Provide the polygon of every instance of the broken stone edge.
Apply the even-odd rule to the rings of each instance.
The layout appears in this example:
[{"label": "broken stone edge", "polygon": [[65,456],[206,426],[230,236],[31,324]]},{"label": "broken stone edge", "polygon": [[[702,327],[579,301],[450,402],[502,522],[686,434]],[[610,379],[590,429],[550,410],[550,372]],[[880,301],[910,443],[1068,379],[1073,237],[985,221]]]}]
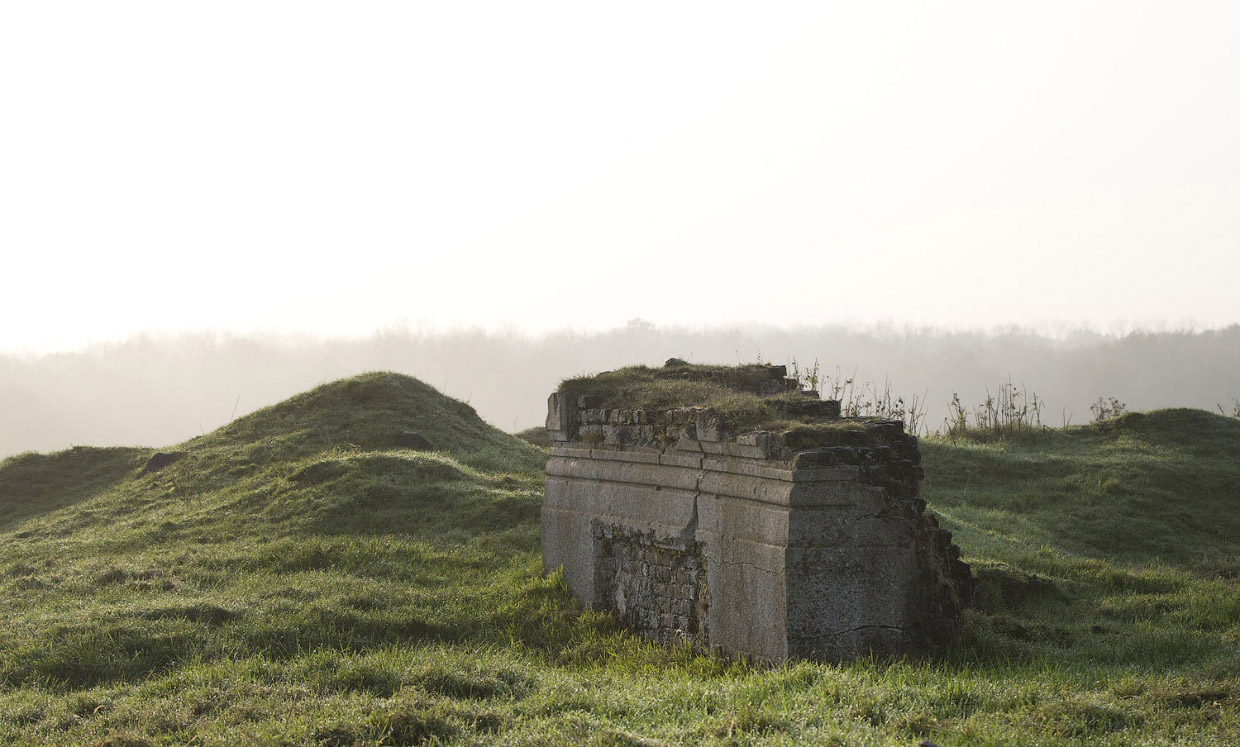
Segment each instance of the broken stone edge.
[{"label": "broken stone edge", "polygon": [[698,650],[716,650],[764,661],[804,658],[830,660],[924,652],[951,639],[960,629],[961,609],[972,593],[971,576],[948,532],[940,528],[918,496],[922,470],[915,440],[896,421],[869,421],[817,436],[828,443],[806,448],[790,435],[766,431],[732,434],[710,408],[680,408],[662,411],[603,409],[587,396],[556,392],[549,398],[547,428],[552,440],[542,516],[544,572],[562,568],[567,587],[587,606],[615,611],[634,632],[660,642],[684,641]]}]

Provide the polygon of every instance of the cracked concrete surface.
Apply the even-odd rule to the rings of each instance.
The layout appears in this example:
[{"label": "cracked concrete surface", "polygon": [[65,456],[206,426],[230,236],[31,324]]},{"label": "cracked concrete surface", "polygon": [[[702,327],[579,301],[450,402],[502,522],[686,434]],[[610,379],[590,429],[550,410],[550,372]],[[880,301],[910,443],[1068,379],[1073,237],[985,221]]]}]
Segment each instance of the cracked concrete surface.
[{"label": "cracked concrete surface", "polygon": [[[543,512],[544,570],[562,568],[568,588],[588,606],[616,611],[636,633],[664,642],[683,640],[701,650],[717,649],[769,662],[794,657],[841,660],[859,655],[909,652],[927,644],[926,609],[943,601],[926,595],[939,577],[925,559],[937,557],[943,538],[926,527],[916,495],[920,475],[906,458],[894,463],[889,476],[882,464],[864,469],[845,463],[847,447],[779,454],[769,450],[779,439],[756,434],[725,442],[723,429],[698,429],[695,438],[680,437],[671,447],[616,446],[578,441],[573,409],[553,397],[547,422],[553,438]],[[896,444],[902,455],[916,457],[915,441],[898,433],[898,425],[883,424],[883,432],[904,439]]]}]

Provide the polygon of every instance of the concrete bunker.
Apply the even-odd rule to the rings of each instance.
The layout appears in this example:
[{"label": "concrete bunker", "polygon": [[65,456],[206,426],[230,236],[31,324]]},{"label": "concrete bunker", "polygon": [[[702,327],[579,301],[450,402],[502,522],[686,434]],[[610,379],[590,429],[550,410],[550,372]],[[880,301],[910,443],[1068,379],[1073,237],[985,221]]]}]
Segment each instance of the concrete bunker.
[{"label": "concrete bunker", "polygon": [[971,592],[970,569],[918,495],[922,472],[916,438],[905,433],[899,421],[841,418],[839,403],[802,390],[783,366],[695,366],[674,359],[661,368],[636,367],[567,381],[549,398],[547,424],[551,442],[542,519],[544,571],[562,570],[569,589],[587,606],[614,611],[636,633],[661,642],[684,641],[699,650],[719,650],[770,662],[793,657],[832,660],[920,651],[950,639],[959,629],[962,602]]}]

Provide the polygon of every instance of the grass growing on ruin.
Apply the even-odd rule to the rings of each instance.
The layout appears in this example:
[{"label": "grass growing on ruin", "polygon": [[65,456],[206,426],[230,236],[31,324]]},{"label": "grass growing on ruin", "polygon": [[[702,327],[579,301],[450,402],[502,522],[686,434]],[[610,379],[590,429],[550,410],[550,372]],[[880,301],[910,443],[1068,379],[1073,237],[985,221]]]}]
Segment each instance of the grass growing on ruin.
[{"label": "grass growing on ruin", "polygon": [[[417,744],[913,744],[920,738],[943,744],[1228,744],[1240,728],[1240,422],[1198,411],[1163,411],[995,443],[925,441],[926,496],[978,572],[983,596],[959,645],[921,660],[761,667],[635,641],[606,616],[579,609],[555,577],[540,577],[538,517],[545,451],[485,426],[470,409],[405,376],[374,374],[328,385],[178,447],[189,455],[154,475],[134,477],[151,450],[77,449],[53,455],[23,455],[0,463],[0,733],[0,743],[125,745],[180,744],[412,745]],[[393,445],[405,431],[418,431],[439,449],[426,453]]]},{"label": "grass growing on ruin", "polygon": [[756,364],[733,367],[716,365],[691,364],[673,359],[662,367],[633,366],[589,376],[574,377],[561,382],[560,389],[573,396],[584,394],[597,396],[605,408],[660,410],[690,407],[711,408],[719,414],[730,429],[737,432],[757,430],[783,431],[817,419],[798,415],[788,409],[806,404],[806,399],[797,389],[761,396],[748,389],[771,380],[767,365]]}]

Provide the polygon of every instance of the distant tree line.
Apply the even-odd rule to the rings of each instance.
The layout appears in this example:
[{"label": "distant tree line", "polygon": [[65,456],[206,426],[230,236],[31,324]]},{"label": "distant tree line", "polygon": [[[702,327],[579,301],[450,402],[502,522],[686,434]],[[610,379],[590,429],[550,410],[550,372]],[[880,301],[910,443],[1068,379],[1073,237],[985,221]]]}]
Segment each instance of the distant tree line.
[{"label": "distant tree line", "polygon": [[449,395],[468,402],[494,426],[512,432],[543,422],[547,396],[563,378],[634,364],[660,365],[671,356],[695,362],[795,362],[803,371],[817,362],[823,380],[867,382],[924,405],[924,425],[934,431],[948,418],[953,395],[966,405],[980,403],[1009,381],[1039,398],[1044,425],[1080,424],[1092,419],[1090,407],[1102,399],[1122,401],[1130,411],[1185,406],[1231,413],[1240,391],[1240,324],[1217,330],[1138,332],[1116,335],[1082,331],[1052,336],[1022,329],[983,332],[825,326],[785,328],[754,326],[714,329],[660,327],[637,319],[624,327],[596,333],[563,332],[540,336],[473,330],[434,334],[389,329],[362,339],[326,340],[240,337],[212,332],[169,337],[138,337],[77,352],[37,356],[0,356],[0,457],[28,450],[49,451],[76,445],[170,445],[321,383],[370,370],[390,370],[413,375]]}]

